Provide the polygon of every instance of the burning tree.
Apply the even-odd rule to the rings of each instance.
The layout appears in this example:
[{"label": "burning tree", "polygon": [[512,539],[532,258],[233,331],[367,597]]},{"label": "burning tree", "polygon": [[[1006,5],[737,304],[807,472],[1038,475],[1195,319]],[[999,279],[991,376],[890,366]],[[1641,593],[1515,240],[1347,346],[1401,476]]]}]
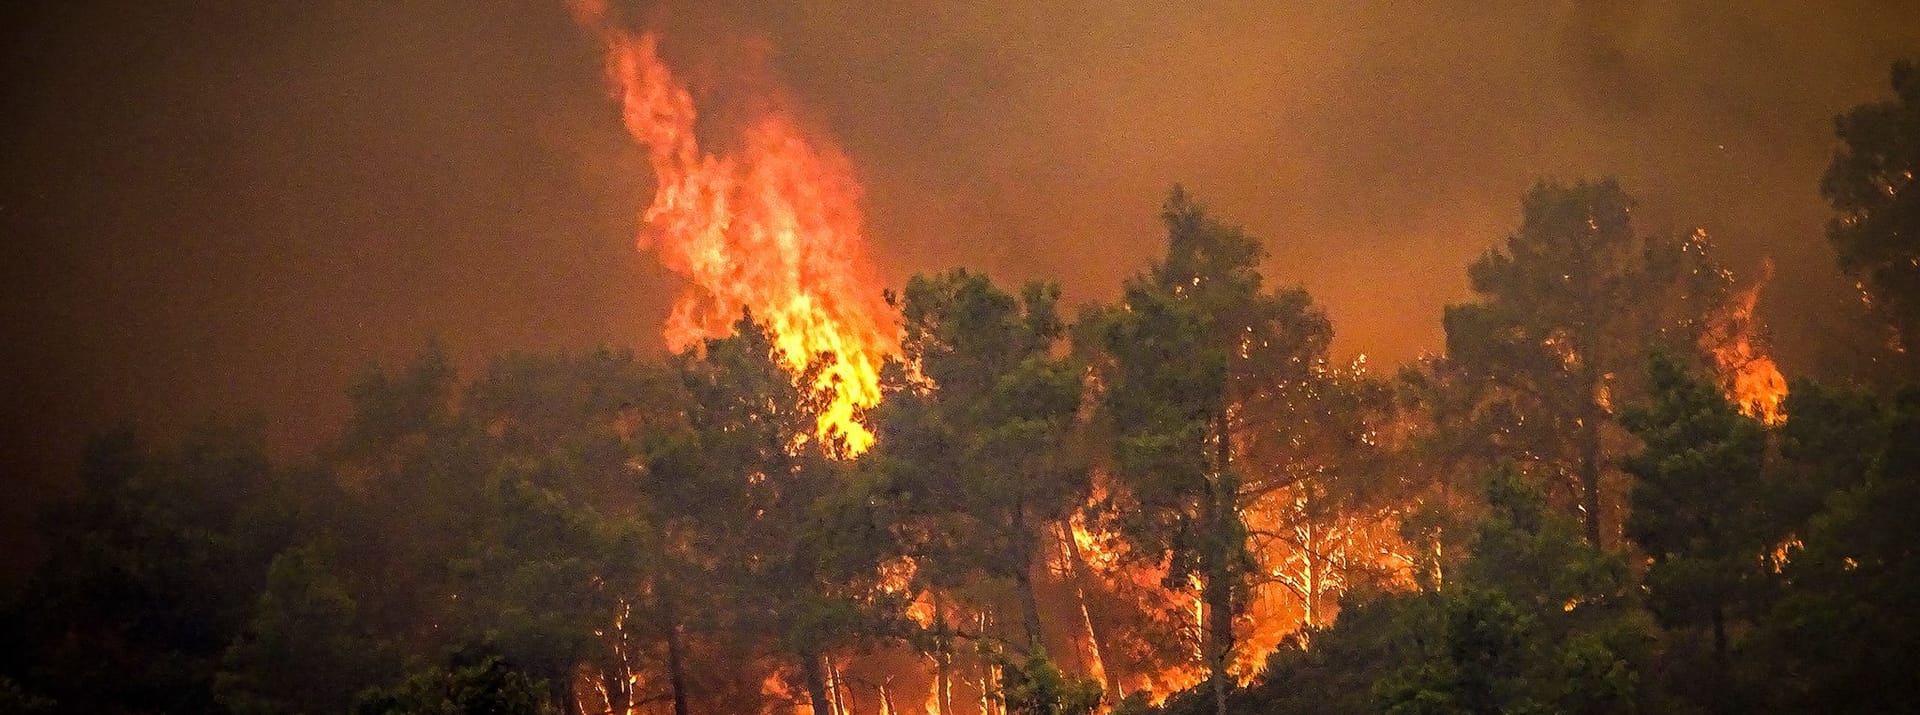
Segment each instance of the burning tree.
[{"label": "burning tree", "polygon": [[1218,712],[1225,712],[1236,620],[1246,605],[1246,587],[1253,565],[1247,546],[1242,500],[1244,471],[1238,465],[1236,428],[1241,409],[1258,386],[1306,376],[1332,336],[1328,321],[1302,289],[1267,292],[1257,266],[1264,250],[1239,229],[1214,221],[1178,186],[1163,207],[1170,245],[1165,259],[1126,283],[1121,305],[1083,317],[1088,351],[1097,354],[1101,420],[1112,435],[1112,471],[1124,489],[1118,523],[1136,557],[1164,564],[1168,588],[1198,591],[1202,617],[1197,634]]},{"label": "burning tree", "polygon": [[[683,647],[677,635],[689,622],[709,625],[708,635],[723,643],[738,638],[751,651],[773,658],[777,682],[797,682],[816,715],[830,714],[827,657],[859,636],[878,587],[870,530],[859,528],[860,511],[845,509],[843,464],[833,460],[830,446],[812,433],[816,418],[834,396],[809,385],[828,360],[819,357],[797,383],[784,367],[787,360],[766,330],[743,316],[729,338],[708,340],[697,358],[683,358],[681,369],[688,400],[685,428],[652,451],[647,478],[687,497],[673,502],[675,529],[662,537],[690,559],[684,566],[698,572],[690,579],[676,579],[684,590],[666,601],[683,604],[667,625],[670,654]],[[689,674],[671,672],[676,688]],[[680,667],[681,661],[670,655],[669,668]],[[694,598],[701,613],[691,613]],[[735,664],[734,672],[752,672]]]},{"label": "burning tree", "polygon": [[669,348],[677,352],[698,346],[702,340],[726,335],[743,309],[753,311],[780,349],[787,368],[797,375],[823,354],[826,362],[808,378],[831,396],[816,416],[818,437],[839,442],[841,451],[854,455],[871,446],[872,436],[858,415],[879,401],[878,369],[897,337],[883,321],[887,313],[865,252],[859,187],[849,163],[837,148],[802,131],[791,113],[772,108],[759,113],[740,133],[737,152],[718,155],[704,149],[695,130],[698,114],[691,93],[659,58],[657,35],[634,33],[620,26],[603,0],[573,0],[576,21],[600,38],[607,48],[607,73],[629,135],[647,149],[656,195],[644,212],[640,246],[656,253],[664,265],[689,279],[688,289],[675,304],[664,331]]},{"label": "burning tree", "polygon": [[1238,662],[1243,676],[1264,667],[1264,658],[1285,636],[1332,622],[1340,595],[1355,585],[1408,585],[1403,577],[1411,563],[1398,532],[1401,513],[1411,506],[1411,485],[1396,457],[1392,425],[1400,420],[1391,385],[1368,375],[1363,357],[1347,367],[1331,366],[1321,353],[1304,374],[1293,374],[1257,387],[1238,413],[1238,441],[1245,455],[1245,510],[1252,552],[1260,570],[1252,583],[1249,620],[1244,629],[1249,647]]},{"label": "burning tree", "polygon": [[[951,617],[964,605],[984,616],[1003,610],[1017,613],[1018,645],[1029,652],[1043,644],[1042,610],[1036,582],[1051,534],[1086,497],[1089,472],[1072,445],[1082,393],[1082,374],[1052,350],[1065,330],[1055,308],[1058,287],[1030,283],[1018,298],[995,287],[986,276],[958,270],[935,277],[915,276],[897,300],[904,318],[903,364],[888,373],[889,399],[876,416],[876,431],[885,438],[864,461],[881,482],[875,486],[891,510],[891,520],[914,579],[911,589],[928,601],[921,620],[932,632],[936,699],[945,702],[951,679]],[[992,597],[996,585],[1012,588],[1010,605]],[[974,638],[993,638],[982,630]]]},{"label": "burning tree", "polygon": [[1020,299],[994,288],[985,276],[960,270],[935,278],[916,277],[908,283],[902,303],[906,336],[902,351],[927,381],[902,397],[901,410],[919,410],[910,418],[924,427],[919,440],[909,440],[886,455],[896,461],[896,487],[921,507],[960,517],[945,524],[970,536],[946,543],[965,546],[963,553],[926,554],[935,562],[960,559],[987,574],[1011,582],[1015,588],[1027,648],[1041,644],[1041,618],[1033,581],[1044,537],[1085,498],[1089,477],[1084,463],[1068,448],[1081,398],[1081,377],[1071,364],[1049,353],[1065,329],[1055,310],[1058,287],[1030,283]]},{"label": "burning tree", "polygon": [[[1448,358],[1469,377],[1459,385],[1472,394],[1471,422],[1462,426],[1513,457],[1581,517],[1588,540],[1598,545],[1620,519],[1612,515],[1620,490],[1612,462],[1630,443],[1617,424],[1616,406],[1642,398],[1641,369],[1647,351],[1658,347],[1709,365],[1716,341],[1705,338],[1714,315],[1727,310],[1733,275],[1712,259],[1704,231],[1681,237],[1635,235],[1631,219],[1632,199],[1612,180],[1570,185],[1543,182],[1524,195],[1522,223],[1516,232],[1469,267],[1470,282],[1480,301],[1448,306],[1445,316]],[[1747,341],[1748,320],[1727,338]],[[1757,364],[1751,356],[1728,367],[1743,370]],[[1784,390],[1782,381],[1766,382]]]}]

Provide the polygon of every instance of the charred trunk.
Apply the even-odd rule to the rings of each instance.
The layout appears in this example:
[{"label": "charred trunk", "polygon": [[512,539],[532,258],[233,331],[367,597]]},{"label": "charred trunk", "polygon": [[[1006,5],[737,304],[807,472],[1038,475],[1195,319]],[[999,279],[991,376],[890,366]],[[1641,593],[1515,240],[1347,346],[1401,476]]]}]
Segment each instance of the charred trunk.
[{"label": "charred trunk", "polygon": [[667,661],[673,711],[674,715],[689,715],[689,710],[683,654],[682,634],[677,624],[669,622],[667,629]]},{"label": "charred trunk", "polygon": [[663,583],[660,595],[660,615],[665,641],[669,684],[674,715],[689,715],[688,695],[686,685],[684,639],[675,608],[675,596]]},{"label": "charred trunk", "polygon": [[807,653],[800,658],[801,673],[811,703],[813,715],[834,715],[822,666],[822,657],[815,653]]},{"label": "charred trunk", "polygon": [[1111,702],[1118,702],[1123,696],[1114,673],[1106,663],[1104,643],[1094,619],[1087,595],[1093,576],[1069,524],[1063,521],[1059,525],[1060,537],[1069,553],[1071,573],[1075,583],[1075,594],[1086,632],[1091,658],[1090,666],[1100,678],[1103,688]]},{"label": "charred trunk", "polygon": [[1225,715],[1228,680],[1227,664],[1233,647],[1233,629],[1232,580],[1228,549],[1223,540],[1225,519],[1216,513],[1211,520],[1215,523],[1210,544],[1203,591],[1203,600],[1206,619],[1204,638],[1210,684],[1214,695],[1217,713]]},{"label": "charred trunk", "polygon": [[1600,486],[1601,476],[1598,415],[1590,410],[1583,420],[1579,432],[1579,450],[1578,477],[1580,481],[1584,530],[1587,542],[1596,548],[1602,548],[1602,523]]},{"label": "charred trunk", "polygon": [[1217,418],[1215,475],[1209,486],[1201,517],[1205,533],[1202,553],[1204,577],[1203,600],[1207,623],[1203,629],[1204,651],[1208,661],[1210,683],[1217,715],[1227,715],[1228,678],[1227,665],[1233,646],[1233,590],[1236,546],[1233,525],[1237,507],[1237,488],[1230,471],[1231,445],[1229,414],[1222,408]]},{"label": "charred trunk", "polygon": [[951,689],[951,677],[952,659],[950,653],[950,642],[947,633],[946,616],[940,590],[936,588],[931,590],[933,603],[935,632],[934,636],[936,675],[936,707],[939,713],[930,715],[946,715],[951,709],[952,704]]},{"label": "charred trunk", "polygon": [[1029,652],[1041,645],[1041,620],[1037,604],[1032,576],[1032,536],[1026,522],[1023,504],[1015,507],[1012,519],[1011,537],[1015,540],[1012,575],[1022,612],[1025,643]]}]

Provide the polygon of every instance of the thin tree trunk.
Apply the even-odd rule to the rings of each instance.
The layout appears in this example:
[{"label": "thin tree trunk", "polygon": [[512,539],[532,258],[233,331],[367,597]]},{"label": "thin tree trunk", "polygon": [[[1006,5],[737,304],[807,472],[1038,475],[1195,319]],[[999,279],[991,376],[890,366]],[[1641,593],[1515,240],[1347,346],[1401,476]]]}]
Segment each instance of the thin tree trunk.
[{"label": "thin tree trunk", "polygon": [[932,592],[935,628],[936,699],[937,715],[945,715],[951,711],[952,704],[951,693],[951,672],[952,662],[946,630],[946,622],[941,593],[936,587]]},{"label": "thin tree trunk", "polygon": [[1024,505],[1016,505],[1012,521],[1013,537],[1016,541],[1013,577],[1022,611],[1025,641],[1029,653],[1041,644],[1041,621],[1032,579],[1032,537],[1026,524]]},{"label": "thin tree trunk", "polygon": [[672,695],[673,715],[689,715],[689,710],[682,650],[683,646],[679,626],[669,623],[667,638],[667,650],[669,674],[669,682]]},{"label": "thin tree trunk", "polygon": [[[996,683],[994,678],[992,663],[988,658],[979,658],[980,676],[979,681],[981,712],[985,715],[993,715],[995,700],[994,695]],[[987,634],[992,623],[991,612],[981,612],[979,619],[979,634]]]},{"label": "thin tree trunk", "polygon": [[1223,407],[1218,416],[1216,476],[1210,487],[1202,516],[1205,532],[1203,551],[1205,582],[1203,592],[1207,621],[1203,636],[1217,715],[1226,715],[1228,684],[1227,663],[1233,647],[1232,548],[1229,543],[1237,487],[1230,476],[1231,445],[1229,416]]},{"label": "thin tree trunk", "polygon": [[1232,647],[1231,634],[1232,621],[1229,599],[1226,595],[1226,582],[1216,577],[1210,579],[1206,587],[1206,602],[1208,613],[1208,637],[1211,643],[1208,654],[1211,684],[1215,699],[1217,713],[1225,715],[1228,685],[1227,660]]},{"label": "thin tree trunk", "polygon": [[674,715],[689,715],[689,710],[684,661],[684,643],[674,604],[674,594],[663,586],[661,588],[661,615],[665,627],[668,673]]},{"label": "thin tree trunk", "polygon": [[834,715],[828,693],[819,655],[809,653],[801,657],[801,670],[814,715]]},{"label": "thin tree trunk", "polygon": [[1059,524],[1060,536],[1069,552],[1070,564],[1075,585],[1076,597],[1086,631],[1092,660],[1090,667],[1100,681],[1111,702],[1118,702],[1122,697],[1115,674],[1106,666],[1105,651],[1099,632],[1092,617],[1087,597],[1087,586],[1093,577],[1075,538],[1070,524],[1063,522]]},{"label": "thin tree trunk", "polygon": [[1583,500],[1583,521],[1587,542],[1596,548],[1602,548],[1602,523],[1600,489],[1600,459],[1598,415],[1594,410],[1588,410],[1579,431],[1580,451],[1578,468]]},{"label": "thin tree trunk", "polygon": [[1224,543],[1218,543],[1223,535],[1223,518],[1216,514],[1212,518],[1216,523],[1212,540],[1217,543],[1209,547],[1210,555],[1203,592],[1203,599],[1207,622],[1204,633],[1210,678],[1216,704],[1216,712],[1222,715],[1226,714],[1226,698],[1228,687],[1227,663],[1233,647],[1231,582],[1226,562],[1227,552]]},{"label": "thin tree trunk", "polygon": [[844,715],[850,712],[848,703],[851,697],[843,676],[837,665],[829,655],[824,659],[827,667],[829,690],[834,706],[834,711],[839,715]]},{"label": "thin tree trunk", "polygon": [[1318,597],[1321,591],[1321,581],[1323,576],[1318,556],[1324,545],[1320,542],[1317,525],[1309,524],[1307,528],[1305,574],[1306,594],[1302,600],[1304,615],[1304,626],[1302,633],[1308,632],[1316,623],[1318,612]]}]

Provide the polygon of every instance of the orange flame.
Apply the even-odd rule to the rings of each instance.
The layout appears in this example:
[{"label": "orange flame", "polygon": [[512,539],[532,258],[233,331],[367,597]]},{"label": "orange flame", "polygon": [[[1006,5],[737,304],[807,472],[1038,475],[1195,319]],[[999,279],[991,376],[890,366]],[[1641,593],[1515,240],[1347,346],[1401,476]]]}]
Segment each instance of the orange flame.
[{"label": "orange flame", "polygon": [[830,355],[816,385],[832,395],[818,422],[818,434],[822,440],[842,439],[848,452],[856,455],[872,445],[872,433],[858,421],[862,410],[879,402],[878,367],[895,340],[881,317],[887,314],[864,249],[859,188],[848,160],[832,144],[805,136],[791,116],[778,110],[767,110],[741,131],[735,152],[716,154],[703,151],[695,132],[696,111],[692,96],[659,58],[655,34],[633,35],[610,22],[604,0],[573,0],[573,12],[582,26],[599,34],[608,49],[608,75],[622,106],[624,124],[633,141],[646,147],[657,185],[653,201],[643,214],[647,228],[638,239],[641,249],[653,251],[666,267],[688,278],[692,285],[677,299],[663,332],[668,346],[675,353],[727,334],[744,309],[763,322],[796,375],[818,356]]},{"label": "orange flame", "polygon": [[1783,405],[1788,393],[1786,380],[1773,360],[1754,341],[1755,322],[1754,313],[1761,291],[1773,276],[1773,262],[1769,259],[1763,262],[1760,279],[1734,295],[1722,313],[1714,317],[1702,339],[1702,347],[1711,353],[1721,377],[1721,387],[1726,395],[1743,413],[1768,425],[1777,425],[1786,419]]}]

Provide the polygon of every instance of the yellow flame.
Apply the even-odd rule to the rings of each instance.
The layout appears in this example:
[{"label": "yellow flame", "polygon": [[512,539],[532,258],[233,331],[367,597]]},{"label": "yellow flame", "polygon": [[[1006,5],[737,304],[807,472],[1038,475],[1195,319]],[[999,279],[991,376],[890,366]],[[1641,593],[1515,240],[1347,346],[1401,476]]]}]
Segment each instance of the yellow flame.
[{"label": "yellow flame", "polygon": [[1737,292],[1722,311],[1710,319],[1708,329],[1702,337],[1702,347],[1712,355],[1719,373],[1723,392],[1743,413],[1768,425],[1778,425],[1787,418],[1783,408],[1789,390],[1786,381],[1773,359],[1758,346],[1754,338],[1756,306],[1762,290],[1773,276],[1773,265],[1770,259],[1762,263],[1761,277],[1751,285]]},{"label": "yellow flame", "polygon": [[804,134],[790,114],[768,109],[744,128],[730,153],[704,152],[695,131],[696,110],[692,96],[658,57],[656,35],[630,33],[612,24],[601,0],[575,0],[573,8],[577,21],[600,36],[608,48],[608,75],[621,105],[624,124],[634,142],[646,147],[657,187],[638,244],[654,253],[666,267],[688,278],[691,285],[676,301],[663,332],[669,348],[679,353],[707,339],[726,336],[744,308],[765,324],[789,368],[799,375],[816,357],[829,356],[815,386],[832,395],[818,419],[817,433],[823,440],[842,439],[848,452],[856,455],[871,446],[874,436],[858,419],[862,410],[879,402],[878,367],[896,342],[865,251],[860,205],[861,191],[846,157],[830,143]]}]

